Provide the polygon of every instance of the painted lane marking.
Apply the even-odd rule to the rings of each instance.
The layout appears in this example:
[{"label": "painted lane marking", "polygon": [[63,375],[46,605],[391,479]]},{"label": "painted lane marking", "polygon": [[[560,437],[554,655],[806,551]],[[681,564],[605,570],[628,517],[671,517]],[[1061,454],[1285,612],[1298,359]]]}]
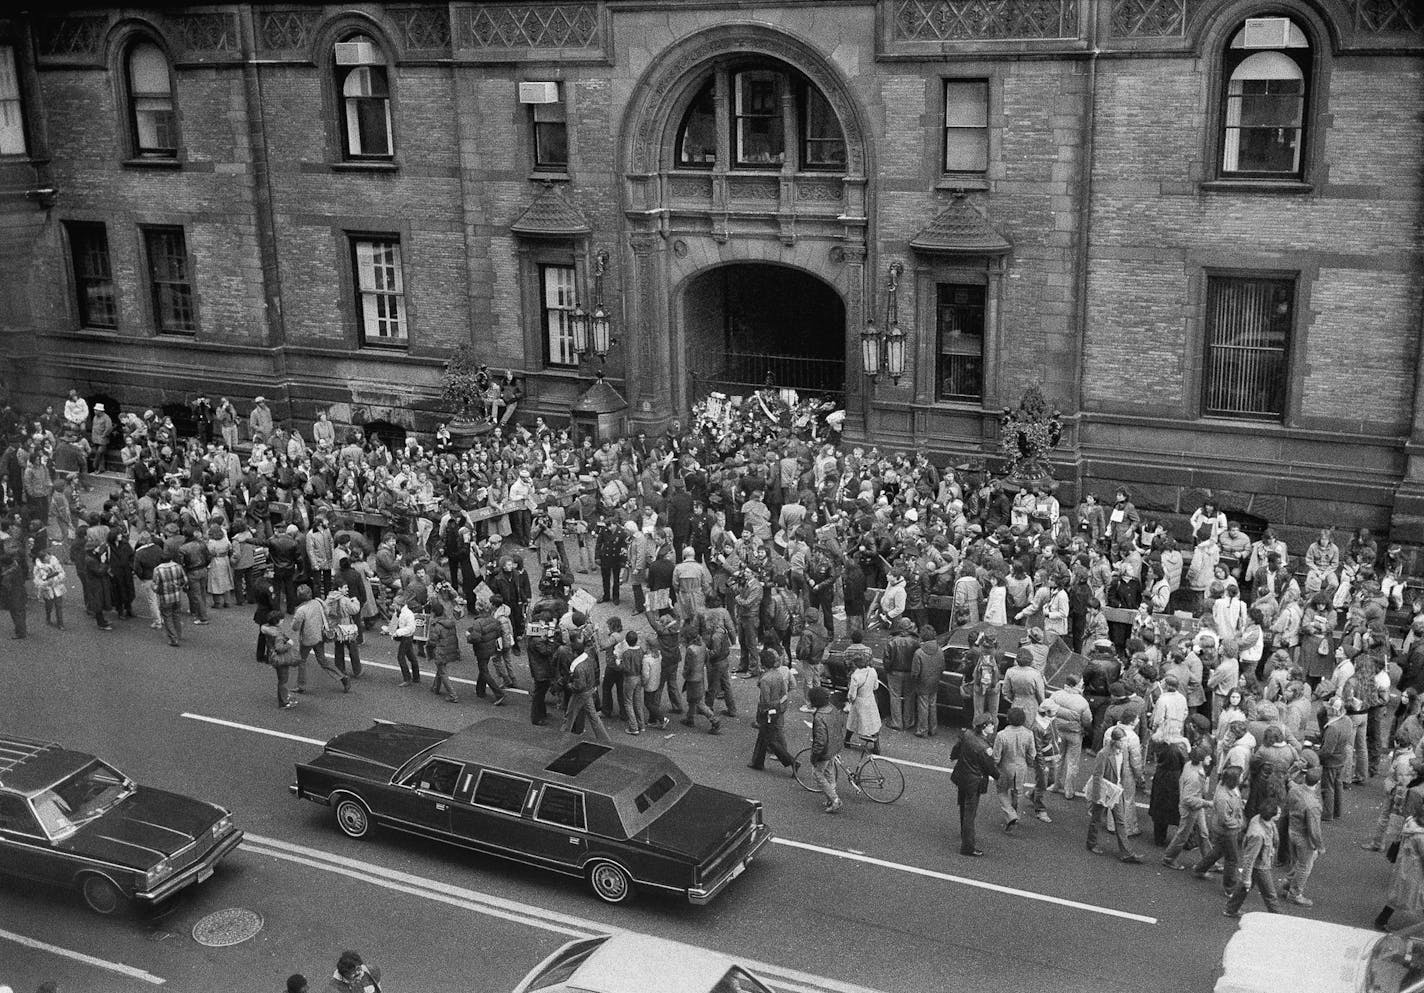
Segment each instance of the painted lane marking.
[{"label": "painted lane marking", "polygon": [[[282,840],[247,833],[241,848],[253,853],[337,874],[385,888],[551,932],[577,938],[617,933],[638,933],[598,921],[567,914],[411,874]],[[737,956],[738,960],[771,984],[790,993],[879,993],[870,988]]]},{"label": "painted lane marking", "polygon": [[1005,886],[985,881],[892,862],[866,855],[815,845],[780,837],[772,837],[773,843],[879,867],[986,890],[1030,900],[1048,903],[1151,925],[1160,923],[1157,918],[1132,913]]},{"label": "painted lane marking", "polygon": [[181,717],[225,727],[318,746],[325,746],[327,741],[226,720],[193,713],[184,712]]},{"label": "painted lane marking", "polygon": [[8,931],[0,929],[0,940],[6,940],[27,947],[76,961],[101,969],[158,986],[164,985],[167,980],[137,968],[120,963],[102,959]]},{"label": "painted lane marking", "polygon": [[[362,668],[369,666],[394,671],[399,671],[399,665],[391,663],[378,662],[362,658]],[[471,686],[476,686],[479,680],[446,675],[450,682]],[[514,687],[505,689],[505,693],[513,693],[528,695],[529,691],[521,688]],[[422,679],[428,674],[433,675],[433,669],[429,673],[422,671]],[[433,660],[422,660],[422,662],[429,662],[433,666]]]}]

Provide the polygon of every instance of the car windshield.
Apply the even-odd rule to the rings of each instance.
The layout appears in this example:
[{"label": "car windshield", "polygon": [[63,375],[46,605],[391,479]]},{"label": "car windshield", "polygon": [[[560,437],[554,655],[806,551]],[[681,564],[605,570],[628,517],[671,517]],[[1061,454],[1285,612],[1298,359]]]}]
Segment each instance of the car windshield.
[{"label": "car windshield", "polygon": [[1387,935],[1380,940],[1371,953],[1366,981],[1363,993],[1424,993],[1424,923]]},{"label": "car windshield", "polygon": [[531,993],[540,990],[550,989],[569,980],[577,969],[585,961],[608,939],[606,935],[574,943],[564,951],[563,955],[556,959],[538,976],[533,980],[527,988]]},{"label": "car windshield", "polygon": [[33,798],[32,806],[43,827],[51,837],[61,837],[71,833],[102,814],[128,795],[133,789],[133,783],[119,772],[101,761],[95,760],[76,773]]}]

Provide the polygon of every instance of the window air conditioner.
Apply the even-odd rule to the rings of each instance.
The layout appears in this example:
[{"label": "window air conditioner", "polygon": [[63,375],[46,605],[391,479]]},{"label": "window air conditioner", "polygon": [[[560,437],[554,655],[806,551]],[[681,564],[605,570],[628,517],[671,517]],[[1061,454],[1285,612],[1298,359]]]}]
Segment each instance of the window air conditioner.
[{"label": "window air conditioner", "polygon": [[1279,17],[1251,18],[1246,19],[1243,47],[1247,49],[1274,49],[1285,48],[1288,44],[1291,24],[1289,18]]},{"label": "window air conditioner", "polygon": [[550,104],[559,102],[559,84],[555,82],[519,82],[518,87],[519,103],[524,104]]},{"label": "window air conditioner", "polygon": [[337,65],[344,66],[353,66],[377,64],[381,61],[378,56],[376,46],[371,42],[340,42],[335,45],[335,60]]}]

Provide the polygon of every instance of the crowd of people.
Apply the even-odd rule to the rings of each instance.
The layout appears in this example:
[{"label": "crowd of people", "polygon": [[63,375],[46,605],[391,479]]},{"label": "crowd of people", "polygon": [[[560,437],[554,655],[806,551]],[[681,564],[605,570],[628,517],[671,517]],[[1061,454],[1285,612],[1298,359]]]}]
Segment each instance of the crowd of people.
[{"label": "crowd of people", "polygon": [[[1384,773],[1388,800],[1371,847],[1409,852],[1424,809],[1419,697],[1424,681],[1424,617],[1410,620],[1403,553],[1361,531],[1339,544],[1330,530],[1294,554],[1270,527],[1254,538],[1209,501],[1176,525],[1137,510],[1126,488],[1064,505],[1051,479],[1012,481],[937,466],[926,456],[843,446],[835,406],[768,388],[743,401],[699,403],[692,424],[600,443],[543,422],[506,423],[459,451],[446,428],[395,446],[320,415],[307,433],[277,421],[261,396],[243,418],[228,399],[196,398],[191,434],[151,411],[118,418],[76,396],[31,418],[0,410],[0,596],[23,639],[32,593],[51,627],[63,630],[70,578],[77,580],[87,616],[104,632],[140,611],[175,646],[213,610],[253,608],[255,658],[276,670],[276,705],[290,709],[305,689],[309,659],[344,692],[363,676],[360,648],[379,633],[395,641],[402,682],[459,702],[450,674],[469,648],[477,667],[476,694],[504,706],[522,654],[529,670],[529,721],[549,723],[551,699],[563,708],[563,728],[607,739],[615,721],[630,736],[680,720],[714,734],[739,713],[732,679],[757,679],[755,769],[770,756],[795,771],[783,730],[788,708],[807,713],[826,812],[841,810],[832,761],[847,739],[878,749],[882,726],[932,738],[946,666],[945,634],[966,626],[979,634],[961,667],[972,723],[954,748],[962,853],[982,855],[974,828],[979,799],[993,783],[1007,831],[1017,831],[1022,807],[1049,824],[1052,793],[1089,802],[1087,849],[1098,852],[1110,832],[1123,861],[1139,862],[1137,795],[1147,787],[1152,834],[1171,866],[1191,847],[1199,877],[1220,866],[1230,915],[1253,887],[1277,910],[1274,864],[1290,866],[1284,899],[1307,906],[1306,884],[1344,790]],[[1060,642],[1087,659],[1060,687],[1045,684],[1044,667]],[[602,602],[620,606],[627,588],[635,622],[615,613],[594,624],[591,595],[574,580],[594,573]],[[1022,629],[1012,665],[992,629]],[[1396,872],[1414,872],[1424,895],[1424,860],[1399,856]],[[115,447],[121,483],[94,477]],[[1386,622],[1403,618],[1408,631],[1394,640]],[[113,489],[85,502],[78,490]]]}]

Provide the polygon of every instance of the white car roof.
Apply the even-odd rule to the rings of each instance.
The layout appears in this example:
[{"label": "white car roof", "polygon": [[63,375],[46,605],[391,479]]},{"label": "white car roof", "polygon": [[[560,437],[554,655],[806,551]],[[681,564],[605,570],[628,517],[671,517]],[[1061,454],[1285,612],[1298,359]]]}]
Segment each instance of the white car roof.
[{"label": "white car roof", "polygon": [[612,935],[577,968],[566,984],[567,988],[596,993],[710,993],[722,977],[738,963],[734,958],[686,944],[636,933],[620,932]]}]

